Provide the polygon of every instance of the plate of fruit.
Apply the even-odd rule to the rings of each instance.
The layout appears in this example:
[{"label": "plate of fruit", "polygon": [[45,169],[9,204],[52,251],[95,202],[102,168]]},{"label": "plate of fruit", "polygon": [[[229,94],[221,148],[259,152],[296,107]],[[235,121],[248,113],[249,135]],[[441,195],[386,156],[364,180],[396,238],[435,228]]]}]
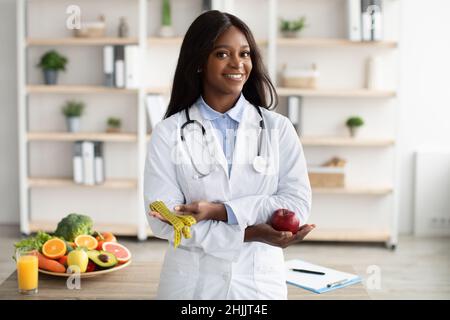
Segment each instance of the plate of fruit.
[{"label": "plate of fruit", "polygon": [[54,233],[50,234],[40,231],[35,236],[24,239],[15,244],[16,248],[24,247],[36,249],[38,252],[38,258],[39,272],[45,274],[61,277],[68,277],[75,273],[79,273],[81,278],[92,277],[121,270],[125,268],[131,264],[131,253],[124,245],[119,243],[114,235],[110,232],[102,232],[92,231],[93,222],[90,217],[83,215],[72,213],[67,216],[60,221]]}]

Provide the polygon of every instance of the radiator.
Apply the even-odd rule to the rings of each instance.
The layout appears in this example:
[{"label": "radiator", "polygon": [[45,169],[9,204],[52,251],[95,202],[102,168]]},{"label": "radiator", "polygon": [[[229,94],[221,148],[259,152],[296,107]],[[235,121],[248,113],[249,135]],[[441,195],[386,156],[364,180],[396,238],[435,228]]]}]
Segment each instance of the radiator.
[{"label": "radiator", "polygon": [[450,236],[450,151],[424,150],[418,150],[415,155],[415,175],[414,198],[414,232],[416,235],[429,236]]}]

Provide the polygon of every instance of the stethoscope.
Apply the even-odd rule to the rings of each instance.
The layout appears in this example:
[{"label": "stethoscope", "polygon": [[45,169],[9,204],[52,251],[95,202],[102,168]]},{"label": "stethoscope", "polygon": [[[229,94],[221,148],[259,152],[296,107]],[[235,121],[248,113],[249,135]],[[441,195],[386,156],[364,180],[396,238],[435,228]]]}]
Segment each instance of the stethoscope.
[{"label": "stethoscope", "polygon": [[[194,119],[195,120],[190,119],[188,107],[185,109],[186,121],[181,127],[180,135],[182,142],[185,144],[187,152],[189,156],[191,164],[198,175],[194,176],[195,179],[202,178],[208,176],[211,172],[215,171],[216,167],[215,163],[210,164],[209,168],[206,172],[202,172],[195,163],[192,155],[187,145],[184,133],[186,127],[191,124],[197,126],[201,128],[202,136],[202,146],[206,136],[206,130],[202,124],[202,123]],[[258,136],[258,145],[257,154],[252,163],[253,169],[257,172],[261,174],[267,173],[269,166],[268,160],[261,155],[262,145],[262,138],[265,127],[265,125],[262,113],[259,107],[256,107],[257,111],[261,118],[261,121],[259,122],[259,126],[261,130]],[[214,155],[211,152],[210,148],[208,146],[208,151],[210,159],[215,159]]]}]

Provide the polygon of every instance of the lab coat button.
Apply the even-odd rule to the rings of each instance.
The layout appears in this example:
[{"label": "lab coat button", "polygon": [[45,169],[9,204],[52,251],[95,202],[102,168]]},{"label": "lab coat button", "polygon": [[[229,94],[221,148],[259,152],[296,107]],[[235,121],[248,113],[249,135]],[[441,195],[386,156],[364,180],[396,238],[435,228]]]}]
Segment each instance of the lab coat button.
[{"label": "lab coat button", "polygon": [[227,281],[229,277],[228,273],[223,273],[222,276],[223,280],[226,281]]}]

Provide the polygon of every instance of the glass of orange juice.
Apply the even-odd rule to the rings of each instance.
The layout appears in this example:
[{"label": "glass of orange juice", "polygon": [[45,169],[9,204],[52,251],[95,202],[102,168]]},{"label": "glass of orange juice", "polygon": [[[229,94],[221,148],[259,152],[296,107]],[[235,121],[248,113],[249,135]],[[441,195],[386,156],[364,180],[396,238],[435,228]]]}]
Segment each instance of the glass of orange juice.
[{"label": "glass of orange juice", "polygon": [[25,248],[20,248],[16,250],[16,257],[17,271],[18,285],[19,293],[24,294],[34,294],[38,292],[38,254],[37,250],[33,249]]}]

